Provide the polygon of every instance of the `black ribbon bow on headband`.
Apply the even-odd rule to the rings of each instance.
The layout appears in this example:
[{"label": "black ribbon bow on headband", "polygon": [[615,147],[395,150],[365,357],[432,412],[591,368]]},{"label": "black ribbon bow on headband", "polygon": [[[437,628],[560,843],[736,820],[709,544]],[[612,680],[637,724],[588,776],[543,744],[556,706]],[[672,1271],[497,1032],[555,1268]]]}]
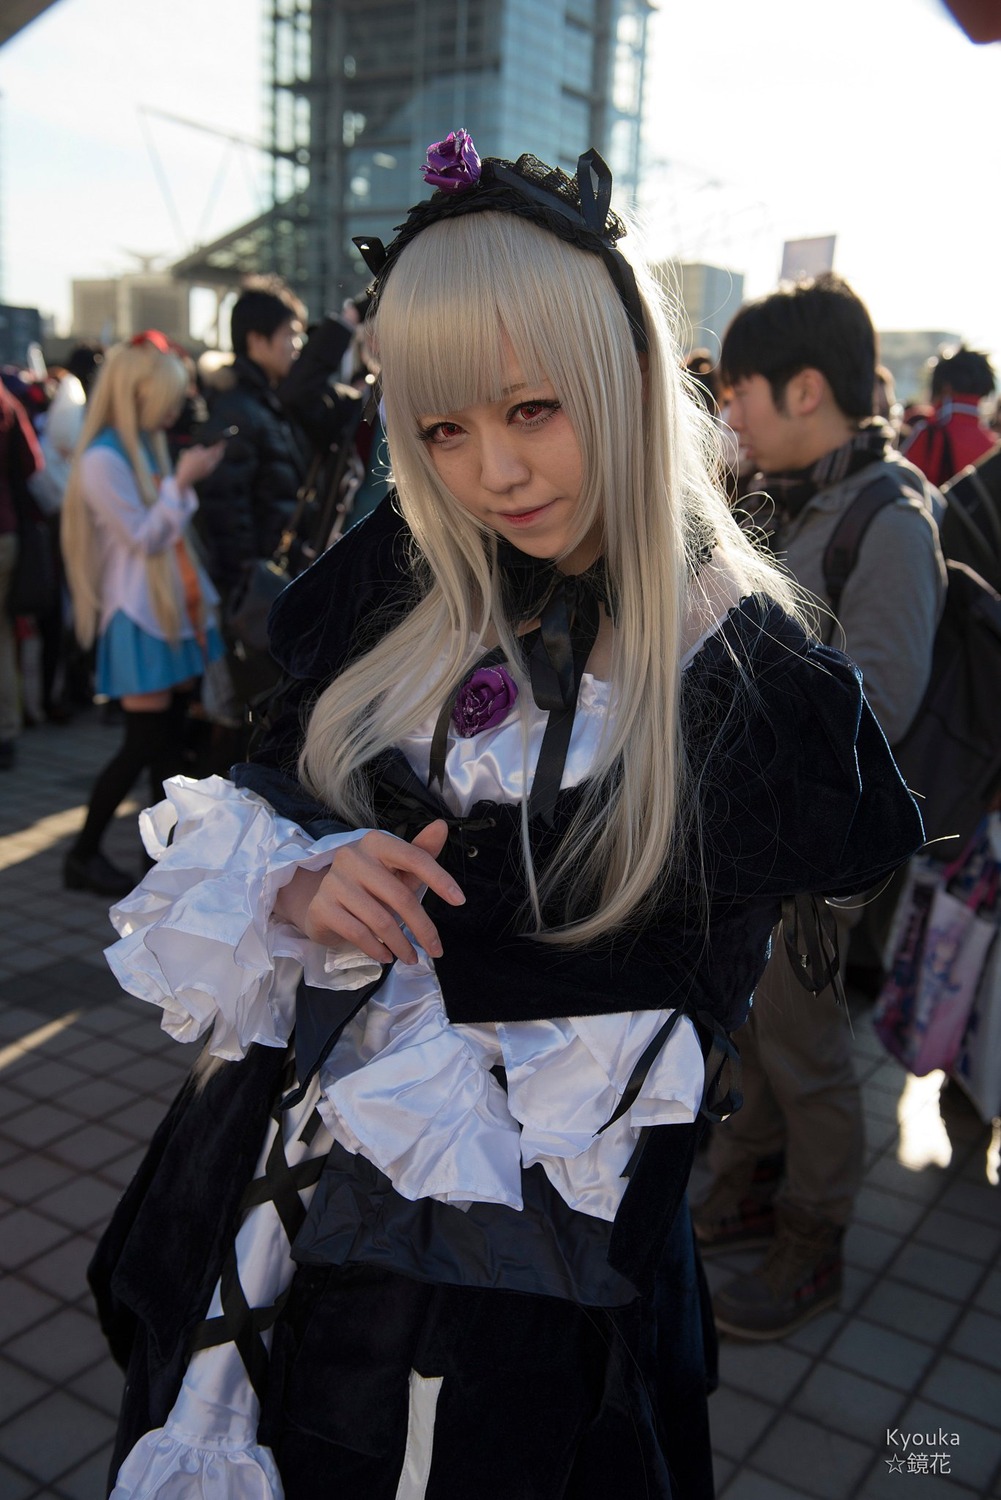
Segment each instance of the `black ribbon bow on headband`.
[{"label": "black ribbon bow on headband", "polygon": [[[648,341],[645,318],[632,267],[615,246],[627,231],[620,217],[611,209],[612,173],[600,154],[593,147],[580,156],[574,178],[526,153],[515,162],[486,157],[462,178],[413,206],[388,247],[375,236],[358,236],[352,240],[375,279],[371,291],[375,301],[397,259],[412,239],[432,224],[477,211],[506,211],[546,229],[557,237],[603,259],[625,309],[637,351],[647,351]],[[444,145],[429,147],[429,158]]]}]

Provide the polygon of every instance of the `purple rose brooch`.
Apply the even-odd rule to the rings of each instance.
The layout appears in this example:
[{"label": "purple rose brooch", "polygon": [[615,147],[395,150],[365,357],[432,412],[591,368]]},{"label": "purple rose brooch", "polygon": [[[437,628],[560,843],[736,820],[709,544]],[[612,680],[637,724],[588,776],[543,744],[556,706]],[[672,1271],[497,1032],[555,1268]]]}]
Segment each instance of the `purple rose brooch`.
[{"label": "purple rose brooch", "polygon": [[481,171],[481,161],[469,133],[463,129],[449,133],[446,139],[428,146],[426,163],[420,168],[429,187],[448,193],[464,190],[479,182]]},{"label": "purple rose brooch", "polygon": [[452,712],[451,721],[458,737],[468,738],[498,725],[505,719],[518,697],[518,686],[503,666],[478,668],[459,689]]}]

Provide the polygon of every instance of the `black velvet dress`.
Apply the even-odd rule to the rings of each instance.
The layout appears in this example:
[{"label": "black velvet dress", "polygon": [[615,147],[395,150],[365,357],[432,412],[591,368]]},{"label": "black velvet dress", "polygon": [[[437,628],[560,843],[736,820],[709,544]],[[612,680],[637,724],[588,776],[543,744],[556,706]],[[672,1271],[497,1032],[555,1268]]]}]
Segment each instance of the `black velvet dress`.
[{"label": "black velvet dress", "polygon": [[[273,1450],[288,1500],[331,1494],[350,1500],[395,1500],[407,1443],[407,1391],[411,1373],[441,1381],[424,1500],[606,1500],[607,1495],[707,1500],[713,1495],[706,1398],[714,1377],[714,1334],[684,1197],[702,1119],[644,1130],[626,1170],[629,1180],[612,1223],[569,1209],[538,1165],[523,1171],[523,1210],[476,1202],[465,1213],[429,1198],[410,1201],[369,1161],[333,1145],[307,1212],[292,1225],[294,1281],[273,1322],[271,1359],[261,1379],[261,1441]],[[702,647],[684,675],[682,711],[688,761],[701,769],[702,841],[639,932],[571,951],[541,947],[519,933],[518,808],[483,802],[456,818],[396,754],[373,769],[381,825],[406,837],[439,815],[451,829],[441,862],[459,878],[468,900],[460,909],[426,898],[445,952],[434,966],[450,1023],[509,1022],[554,1017],[672,1009],[694,1021],[706,1060],[705,1113],[732,1105],[736,1091],[731,1035],[744,1020],[784,898],[808,892],[845,896],[871,886],[921,844],[921,821],[862,694],[857,671],[839,654],[813,643],[768,599],[746,599]],[[107,1334],[130,1376],[112,1474],[135,1441],[166,1419],[230,1244],[286,1063],[280,1050],[255,1046],[245,1061],[222,1070],[201,1093],[183,1090],[100,1245],[91,1273]],[[304,708],[412,599],[399,518],[387,502],[284,593],[273,615],[273,647],[286,672],[285,688],[257,754],[234,778],[314,838],[344,828],[295,781],[294,770]],[[299,986],[294,1050],[300,1084],[328,1057],[358,1000]],[[529,830],[539,860],[573,814],[579,792],[560,792],[553,821]],[[242,1336],[251,1343],[259,1330],[248,1312]]]}]

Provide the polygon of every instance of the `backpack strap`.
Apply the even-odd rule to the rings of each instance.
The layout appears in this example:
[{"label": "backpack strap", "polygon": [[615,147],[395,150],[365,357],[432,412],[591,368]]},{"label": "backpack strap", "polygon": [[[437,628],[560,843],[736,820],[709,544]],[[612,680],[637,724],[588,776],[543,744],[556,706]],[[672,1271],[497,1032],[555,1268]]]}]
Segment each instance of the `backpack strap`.
[{"label": "backpack strap", "polygon": [[940,465],[940,473],[945,477],[943,482],[953,477],[956,472],[954,449],[948,419],[940,423],[933,424],[933,430],[937,430],[941,435],[941,441],[939,461]]},{"label": "backpack strap", "polygon": [[859,492],[836,525],[825,550],[822,563],[825,587],[833,613],[837,615],[844,588],[856,565],[861,544],[868,527],[878,512],[901,498],[902,491],[899,482],[887,474],[882,474]]},{"label": "backpack strap", "polygon": [[[964,539],[975,560],[971,565],[997,588],[998,569],[1001,565],[1001,503],[982,475],[980,465],[971,465],[959,473],[942,491],[947,506],[941,525],[943,549],[949,556],[947,541],[950,530],[954,531],[957,540]],[[989,468],[995,483],[1001,472],[994,463]],[[961,550],[958,556],[967,561]]]}]

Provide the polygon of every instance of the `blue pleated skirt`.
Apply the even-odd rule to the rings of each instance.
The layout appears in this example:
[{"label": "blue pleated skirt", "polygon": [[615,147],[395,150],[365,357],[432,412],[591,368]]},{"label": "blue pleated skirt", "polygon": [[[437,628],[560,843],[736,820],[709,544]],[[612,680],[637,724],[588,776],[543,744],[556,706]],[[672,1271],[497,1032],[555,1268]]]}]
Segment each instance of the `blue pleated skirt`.
[{"label": "blue pleated skirt", "polygon": [[97,642],[96,687],[98,693],[110,698],[160,691],[192,678],[201,677],[208,661],[214,661],[225,654],[225,645],[216,627],[210,624],[207,630],[207,649],[205,653],[194,638],[182,638],[173,643],[156,637],[145,631],[121,611],[116,611]]}]

